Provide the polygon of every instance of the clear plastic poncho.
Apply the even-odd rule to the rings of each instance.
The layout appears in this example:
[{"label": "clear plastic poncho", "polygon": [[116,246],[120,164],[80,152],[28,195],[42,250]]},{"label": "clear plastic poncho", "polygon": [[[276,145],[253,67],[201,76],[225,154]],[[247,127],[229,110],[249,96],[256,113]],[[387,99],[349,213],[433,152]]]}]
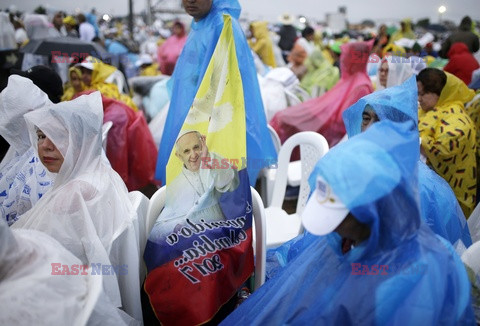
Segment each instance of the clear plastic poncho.
[{"label": "clear plastic poncho", "polygon": [[383,121],[375,124],[366,131],[331,149],[317,164],[316,172],[324,178],[358,221],[369,226],[370,236],[345,254],[341,252],[342,238],[334,232],[309,243],[282,271],[256,291],[223,321],[223,325],[271,325],[290,324],[349,325],[453,325],[474,323],[470,297],[470,285],[463,265],[451,246],[444,240],[436,235],[421,221],[417,190],[418,134],[411,131],[412,123],[396,124],[390,121]]},{"label": "clear plastic poncho", "polygon": [[[139,289],[139,252],[135,232],[135,226],[137,215],[129,200],[127,190],[121,178],[102,158],[102,148],[101,131],[103,119],[102,101],[100,91],[82,96],[74,100],[51,105],[26,114],[25,118],[32,143],[37,143],[36,128],[40,129],[55,145],[65,159],[56,177],[54,186],[32,209],[22,216],[12,227],[43,231],[54,238],[86,265],[116,266],[127,265],[128,273],[124,274],[109,273],[103,276],[103,287],[111,302],[117,307],[124,306],[127,313],[141,321],[140,297],[135,295],[128,299],[119,289],[119,285],[129,284]],[[133,299],[138,300],[138,306],[133,308],[129,302]],[[121,236],[122,241],[116,241]]]},{"label": "clear plastic poncho", "polygon": [[380,84],[380,69],[379,68],[376,74],[377,80],[376,90],[382,90],[393,86],[397,86],[401,84],[414,74],[412,67],[411,60],[415,60],[410,58],[395,56],[388,56],[381,60],[378,64],[380,68],[381,64],[386,61],[388,65],[388,73],[387,78],[386,87]]},{"label": "clear plastic poncho", "polygon": [[[67,250],[51,237],[41,232],[30,230],[13,230],[8,228],[5,222],[0,220],[0,325],[34,325],[40,323],[46,325],[61,325],[68,324],[76,326],[91,325],[124,325],[122,313],[118,313],[105,296],[102,290],[102,277],[98,275],[92,275],[90,269],[82,269],[80,260]],[[62,274],[62,267],[54,271],[51,264],[64,264],[70,269],[76,269],[76,273],[70,275]]]},{"label": "clear plastic poncho", "polygon": [[0,164],[0,213],[10,226],[16,221],[18,217],[28,211],[43,195],[52,186],[52,177],[41,163],[29,139],[27,128],[23,115],[29,111],[33,111],[51,103],[46,94],[29,79],[16,75],[11,75],[8,80],[8,85],[0,94],[0,133],[10,145],[8,152]]},{"label": "clear plastic poncho", "polygon": [[[445,180],[419,160],[418,169],[421,216],[435,233],[445,238],[460,252],[471,245],[472,241],[465,217],[457,200],[451,188]],[[418,136],[417,122],[418,118],[418,93],[416,80],[413,76],[403,83],[371,94],[364,97],[344,112],[343,116],[348,136],[353,137],[361,132],[362,115],[367,105],[374,110],[380,121],[387,120],[398,122],[412,121]]]}]

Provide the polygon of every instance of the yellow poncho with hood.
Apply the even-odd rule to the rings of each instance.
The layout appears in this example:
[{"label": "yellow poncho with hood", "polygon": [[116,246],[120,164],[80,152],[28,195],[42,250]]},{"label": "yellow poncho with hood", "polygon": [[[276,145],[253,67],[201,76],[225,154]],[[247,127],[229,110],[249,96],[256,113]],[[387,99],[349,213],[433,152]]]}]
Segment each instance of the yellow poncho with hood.
[{"label": "yellow poncho with hood", "polygon": [[131,97],[125,94],[120,93],[117,86],[111,83],[106,83],[105,81],[111,74],[117,70],[115,67],[104,63],[98,59],[93,60],[93,69],[91,81],[91,85],[86,87],[86,89],[91,89],[100,91],[102,95],[111,98],[122,101],[130,107],[135,111],[139,110],[131,98]]},{"label": "yellow poncho with hood", "polygon": [[269,35],[268,27],[268,23],[263,21],[259,21],[257,22],[252,22],[250,26],[251,26],[252,34],[256,41],[250,41],[249,44],[253,51],[259,56],[263,63],[271,67],[276,67],[274,52],[272,42]]},{"label": "yellow poncho with hood", "polygon": [[464,104],[472,99],[474,94],[461,80],[447,72],[447,81],[441,93],[435,108],[427,112],[420,110],[419,115],[419,132],[427,158],[427,163],[450,184],[466,217],[469,217],[476,204],[476,185],[477,181],[476,162],[476,152],[477,148],[476,137],[476,129],[472,120],[464,109]]},{"label": "yellow poncho with hood", "polygon": [[406,30],[402,31],[401,29],[397,31],[392,35],[390,39],[390,43],[392,43],[403,38],[412,39],[416,39],[415,33],[413,31],[411,25],[411,20],[409,19],[405,19],[401,21],[404,25]]},{"label": "yellow poncho with hood", "polygon": [[[71,83],[71,73],[74,72],[78,75],[81,80],[81,78],[82,74],[79,68],[75,66],[69,68],[68,77],[69,78],[69,82],[65,84],[64,91],[64,93],[61,99],[61,101],[68,101],[72,99],[75,95],[77,93]],[[82,92],[85,88],[83,81],[82,83]]]}]

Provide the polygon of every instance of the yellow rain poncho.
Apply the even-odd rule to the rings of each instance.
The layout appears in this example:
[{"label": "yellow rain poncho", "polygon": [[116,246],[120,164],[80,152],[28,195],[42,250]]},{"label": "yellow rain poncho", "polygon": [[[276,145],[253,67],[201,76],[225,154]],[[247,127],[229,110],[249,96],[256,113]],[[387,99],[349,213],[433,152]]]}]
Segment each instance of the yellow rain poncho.
[{"label": "yellow rain poncho", "polygon": [[255,41],[250,41],[249,44],[253,51],[258,54],[263,63],[271,67],[276,67],[274,52],[272,42],[269,35],[268,27],[268,23],[264,21],[260,21],[256,22],[252,22],[250,26],[252,31],[253,36],[255,39]]},{"label": "yellow rain poncho", "polygon": [[322,89],[326,91],[330,90],[337,82],[339,79],[339,69],[335,67],[323,56],[322,51],[318,50],[314,50],[310,56],[306,59],[305,64],[307,68],[307,72],[303,78],[301,82],[301,87],[305,89],[310,95],[315,96],[315,88]]},{"label": "yellow rain poncho", "polygon": [[470,216],[476,204],[476,184],[477,180],[476,165],[476,131],[474,123],[464,109],[464,104],[472,99],[474,94],[459,78],[447,73],[447,81],[441,93],[435,108],[427,112],[419,111],[419,129],[428,164],[450,184],[466,217]]},{"label": "yellow rain poncho", "polygon": [[412,29],[411,24],[411,20],[409,19],[405,19],[400,22],[405,25],[404,26],[404,30],[401,29],[397,31],[392,35],[390,39],[390,43],[392,43],[400,39],[405,38],[412,39],[416,39],[416,37]]},{"label": "yellow rain poncho", "polygon": [[[61,99],[61,101],[68,101],[72,99],[75,95],[76,94],[84,90],[85,86],[81,80],[82,76],[81,70],[77,67],[76,66],[69,68],[69,72],[68,74],[69,80],[65,85],[64,89],[64,93]],[[72,82],[72,74],[77,74],[77,75],[80,80],[81,88],[80,90],[76,90],[73,85]]]},{"label": "yellow rain poncho", "polygon": [[104,63],[98,59],[93,59],[93,69],[91,82],[91,86],[86,86],[86,90],[91,89],[100,91],[104,96],[122,101],[130,107],[135,111],[139,110],[131,98],[131,97],[125,94],[120,93],[117,86],[114,84],[104,82],[109,76],[117,70],[115,67]]},{"label": "yellow rain poncho", "polygon": [[160,71],[157,63],[153,63],[145,68],[141,69],[139,76],[154,76],[161,75],[161,73]]}]

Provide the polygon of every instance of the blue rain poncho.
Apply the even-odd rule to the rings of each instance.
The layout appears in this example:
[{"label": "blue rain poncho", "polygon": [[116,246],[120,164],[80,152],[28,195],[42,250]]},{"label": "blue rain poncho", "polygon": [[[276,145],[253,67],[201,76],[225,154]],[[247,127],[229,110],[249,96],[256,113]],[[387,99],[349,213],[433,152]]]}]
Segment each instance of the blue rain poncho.
[{"label": "blue rain poncho", "polygon": [[232,16],[232,22],[236,51],[243,84],[238,86],[243,88],[246,116],[247,136],[247,156],[252,163],[248,167],[250,183],[254,185],[258,173],[262,167],[268,166],[276,161],[276,152],[269,134],[255,68],[251,52],[238,20],[241,9],[237,0],[213,0],[211,9],[207,16],[197,22],[192,21],[191,30],[184,48],[177,62],[172,78],[173,86],[170,105],[160,145],[155,178],[166,184],[166,165],[178,134],[192,104],[203,76],[209,63],[223,27],[223,13]]},{"label": "blue rain poncho", "polygon": [[470,298],[470,286],[464,266],[449,243],[434,234],[426,224],[421,222],[417,190],[418,134],[412,131],[412,123],[396,124],[390,121],[383,121],[375,124],[366,131],[333,148],[317,163],[316,172],[322,176],[356,219],[370,228],[370,236],[345,254],[341,252],[342,238],[334,232],[309,243],[280,273],[255,292],[229,316],[223,321],[223,325],[277,325],[284,324],[353,325],[445,325],[474,324]]},{"label": "blue rain poncho", "polygon": [[[418,168],[421,216],[434,232],[448,240],[460,252],[472,244],[471,238],[465,217],[451,188],[447,182],[425,164],[419,160]],[[367,105],[374,110],[380,121],[389,120],[397,122],[410,121],[414,122],[415,131],[418,135],[418,91],[415,77],[411,77],[402,84],[379,91],[373,93],[364,97],[344,112],[343,117],[348,136],[351,137],[361,132],[362,115]]]}]

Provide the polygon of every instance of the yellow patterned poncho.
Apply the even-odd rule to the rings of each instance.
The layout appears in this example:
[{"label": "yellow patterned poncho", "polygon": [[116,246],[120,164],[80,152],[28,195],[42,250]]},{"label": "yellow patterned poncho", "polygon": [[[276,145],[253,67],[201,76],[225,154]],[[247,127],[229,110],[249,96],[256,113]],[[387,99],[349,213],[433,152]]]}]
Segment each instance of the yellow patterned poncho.
[{"label": "yellow patterned poncho", "polygon": [[472,99],[473,95],[464,83],[453,75],[447,73],[447,82],[441,93],[435,108],[427,112],[419,112],[419,131],[427,158],[427,163],[450,184],[466,217],[469,217],[475,206],[476,200],[476,184],[477,180],[476,163],[476,129],[472,120],[464,109],[464,104]]}]

